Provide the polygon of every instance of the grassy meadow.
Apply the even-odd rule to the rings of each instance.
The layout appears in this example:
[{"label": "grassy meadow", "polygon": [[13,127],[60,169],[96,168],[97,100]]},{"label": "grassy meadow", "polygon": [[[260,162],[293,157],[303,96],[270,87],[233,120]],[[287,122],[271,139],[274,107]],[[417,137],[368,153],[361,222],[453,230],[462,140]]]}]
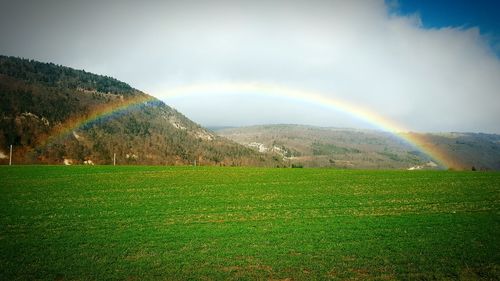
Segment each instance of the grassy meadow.
[{"label": "grassy meadow", "polygon": [[488,172],[409,171],[359,171],[320,169],[276,169],[254,168],[108,166],[2,166],[0,170],[0,280],[218,280],[222,279],[333,280],[351,279],[356,280],[429,279],[498,280],[500,276],[500,173]]}]

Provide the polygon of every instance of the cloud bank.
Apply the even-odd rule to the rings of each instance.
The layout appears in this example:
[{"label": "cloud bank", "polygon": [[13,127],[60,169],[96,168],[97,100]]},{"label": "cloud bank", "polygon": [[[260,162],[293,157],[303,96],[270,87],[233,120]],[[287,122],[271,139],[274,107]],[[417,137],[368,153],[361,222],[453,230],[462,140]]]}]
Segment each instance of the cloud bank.
[{"label": "cloud bank", "polygon": [[198,122],[207,125],[247,125],[259,123],[303,123],[322,126],[365,127],[370,126],[348,115],[315,105],[260,95],[201,93],[189,96],[169,98],[163,94],[174,87],[200,83],[256,82],[281,85],[314,91],[367,108],[416,131],[447,131],[500,132],[500,61],[493,52],[486,38],[481,36],[478,28],[451,27],[436,29],[423,29],[418,15],[401,16],[383,1],[300,1],[129,1],[22,1],[7,4],[0,16],[0,36],[5,39],[0,44],[0,53],[44,60],[113,76],[160,98]]}]

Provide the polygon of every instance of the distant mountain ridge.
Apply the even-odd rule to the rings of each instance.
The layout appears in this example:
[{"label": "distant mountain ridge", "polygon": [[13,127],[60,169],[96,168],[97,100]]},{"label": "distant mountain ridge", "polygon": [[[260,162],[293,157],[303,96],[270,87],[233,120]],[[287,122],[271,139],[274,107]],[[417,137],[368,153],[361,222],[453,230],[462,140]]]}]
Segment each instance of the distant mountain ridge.
[{"label": "distant mountain ridge", "polygon": [[[272,151],[283,156],[284,160],[290,165],[313,167],[352,168],[365,169],[430,169],[445,168],[435,166],[431,158],[406,142],[388,132],[343,128],[333,128],[286,124],[279,125],[264,125],[216,130],[215,133],[262,152]],[[451,157],[460,161],[462,169],[469,170],[500,170],[500,135],[476,133],[430,133],[424,134],[410,133],[419,136]]]},{"label": "distant mountain ridge", "polygon": [[[14,146],[14,163],[81,164],[85,163],[106,164],[113,163],[115,154],[117,164],[136,164],[173,165],[177,164],[224,165],[280,166],[282,161],[277,157],[257,152],[208,131],[164,103],[116,79],[49,63],[45,63],[12,57],[0,56],[0,163],[6,164],[9,144]],[[81,122],[94,116],[123,107],[123,109],[105,118],[98,118],[90,122]]]}]

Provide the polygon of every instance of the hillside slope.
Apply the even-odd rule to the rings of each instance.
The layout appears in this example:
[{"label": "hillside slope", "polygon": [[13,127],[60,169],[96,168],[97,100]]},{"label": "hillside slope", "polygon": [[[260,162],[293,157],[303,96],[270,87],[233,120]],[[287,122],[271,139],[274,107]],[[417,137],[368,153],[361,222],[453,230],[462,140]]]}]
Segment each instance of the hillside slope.
[{"label": "hillside slope", "polygon": [[[297,125],[264,125],[236,128],[230,128],[215,130],[216,133],[239,143],[263,152],[272,151],[282,155],[289,164],[302,165],[308,167],[322,167],[379,169],[438,168],[433,165],[430,158],[407,143],[389,133],[379,131],[331,128]],[[444,133],[442,134],[418,134],[425,140],[460,162],[462,169],[471,169],[474,165],[475,169],[488,170],[500,170],[500,136],[492,134],[452,133]]]},{"label": "hillside slope", "polygon": [[84,163],[111,164],[115,153],[117,164],[191,164],[195,162],[202,165],[236,165],[275,166],[281,163],[280,159],[267,154],[260,153],[207,131],[164,103],[115,79],[48,63],[10,57],[0,56],[0,164],[8,161],[8,147],[12,144],[14,148],[13,159],[15,163]]}]

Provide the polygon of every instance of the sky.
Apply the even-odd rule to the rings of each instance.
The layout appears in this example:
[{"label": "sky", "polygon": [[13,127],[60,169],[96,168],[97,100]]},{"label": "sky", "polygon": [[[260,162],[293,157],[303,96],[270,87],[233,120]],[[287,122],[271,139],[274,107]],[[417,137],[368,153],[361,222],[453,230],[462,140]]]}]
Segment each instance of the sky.
[{"label": "sky", "polygon": [[[235,126],[277,123],[288,123],[338,127],[377,128],[377,124],[350,112],[304,98],[298,99],[270,90],[277,87],[347,103],[391,121],[410,131],[445,132],[451,131],[500,133],[500,28],[496,13],[500,8],[499,0],[462,1],[458,0],[386,1],[381,0],[351,1],[336,0],[242,1],[202,1],[52,0],[0,1],[0,54],[51,62],[117,78],[164,101],[196,122],[206,126]],[[267,85],[248,90],[237,85]]]}]

